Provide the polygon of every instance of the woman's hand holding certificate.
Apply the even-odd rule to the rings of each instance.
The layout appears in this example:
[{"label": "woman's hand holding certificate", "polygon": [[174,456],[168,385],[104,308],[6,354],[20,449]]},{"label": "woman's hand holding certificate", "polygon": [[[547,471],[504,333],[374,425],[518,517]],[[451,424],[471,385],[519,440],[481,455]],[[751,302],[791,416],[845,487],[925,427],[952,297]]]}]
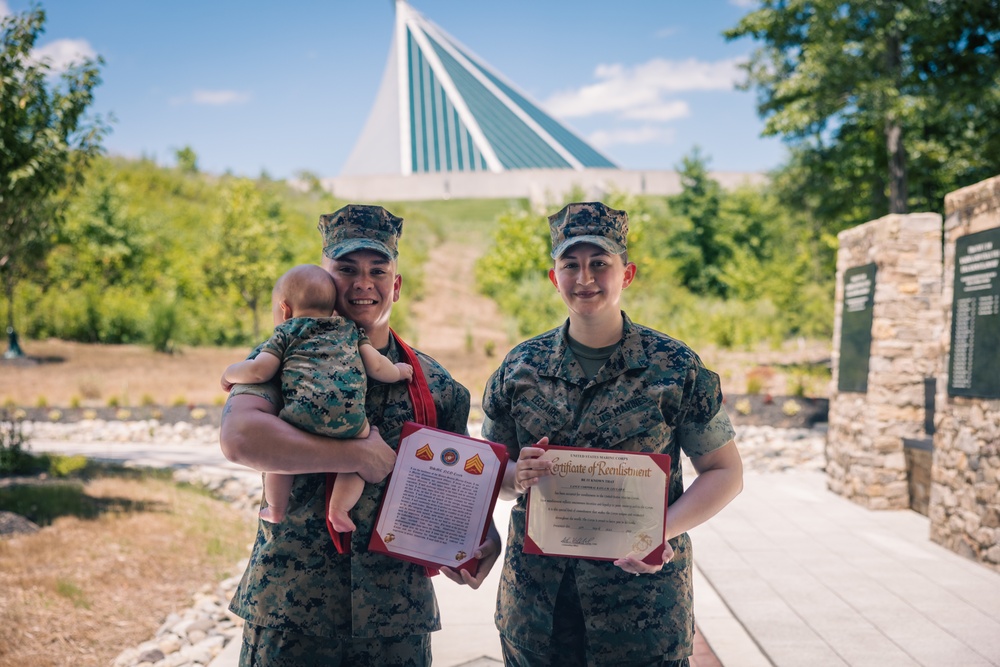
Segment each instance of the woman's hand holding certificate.
[{"label": "woman's hand holding certificate", "polygon": [[664,534],[670,473],[669,455],[551,446],[540,440],[541,456],[518,462],[514,481],[516,489],[529,488],[525,553],[553,555],[612,561],[627,571],[639,573],[638,561],[658,568],[664,561]]}]

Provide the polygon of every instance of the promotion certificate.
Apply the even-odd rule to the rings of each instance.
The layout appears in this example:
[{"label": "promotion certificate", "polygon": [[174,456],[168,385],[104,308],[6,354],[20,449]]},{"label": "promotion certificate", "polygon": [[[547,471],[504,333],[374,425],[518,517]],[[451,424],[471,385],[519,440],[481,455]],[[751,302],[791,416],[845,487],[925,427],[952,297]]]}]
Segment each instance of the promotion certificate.
[{"label": "promotion certificate", "polygon": [[662,556],[670,474],[670,455],[552,446],[539,458],[553,462],[554,475],[543,478],[529,490],[525,553],[564,556],[600,560],[613,560],[631,555],[650,564],[660,564]]},{"label": "promotion certificate", "polygon": [[502,481],[508,456],[505,446],[451,433],[407,421],[403,428],[394,468],[389,480],[368,549],[434,568],[444,566],[470,570],[474,575],[478,562],[472,555],[485,538]]}]

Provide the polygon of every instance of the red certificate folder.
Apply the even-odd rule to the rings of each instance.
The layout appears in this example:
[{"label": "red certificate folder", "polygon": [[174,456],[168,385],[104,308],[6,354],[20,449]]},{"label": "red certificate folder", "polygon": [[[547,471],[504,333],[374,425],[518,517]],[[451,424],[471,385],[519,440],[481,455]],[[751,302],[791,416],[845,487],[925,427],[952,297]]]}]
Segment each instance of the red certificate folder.
[{"label": "red certificate folder", "polygon": [[556,476],[544,478],[529,490],[523,551],[527,553],[599,560],[615,560],[631,553],[643,553],[642,561],[654,566],[662,563],[664,529],[669,498],[671,457],[663,454],[572,447],[546,446],[544,457],[556,461]]},{"label": "red certificate folder", "polygon": [[407,421],[403,427],[394,468],[387,483],[369,545],[370,550],[435,569],[444,566],[476,572],[479,561],[471,555],[487,536],[509,456],[505,446]]}]

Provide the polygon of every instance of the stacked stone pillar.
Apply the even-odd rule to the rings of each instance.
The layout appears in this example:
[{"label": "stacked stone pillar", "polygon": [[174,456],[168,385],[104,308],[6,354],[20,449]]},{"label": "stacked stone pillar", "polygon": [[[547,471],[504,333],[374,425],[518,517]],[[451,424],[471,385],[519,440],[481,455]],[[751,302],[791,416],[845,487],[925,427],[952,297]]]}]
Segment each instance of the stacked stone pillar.
[{"label": "stacked stone pillar", "polygon": [[[1000,347],[996,343],[1000,329],[1000,316],[996,309],[1000,272],[997,259],[1000,255],[1000,182],[999,176],[948,194],[946,198],[943,310],[946,319],[943,339],[946,361],[939,376],[937,402],[940,408],[934,443],[935,449],[930,505],[931,539],[954,551],[1000,571],[1000,396],[997,391],[1000,368]],[[969,323],[974,321],[972,335],[980,338],[976,357],[963,362],[969,352]],[[952,320],[955,311],[965,323],[957,331]],[[955,285],[956,262],[963,285]],[[961,242],[963,253],[957,257],[956,247]],[[956,292],[964,303],[955,304]]]},{"label": "stacked stone pillar", "polygon": [[[826,454],[829,489],[869,509],[903,509],[911,507],[910,474],[905,446],[908,441],[928,442],[925,388],[927,378],[936,378],[941,372],[943,317],[941,302],[942,282],[941,217],[931,213],[890,215],[839,233],[836,304],[832,363],[833,375]],[[865,306],[858,301],[867,280],[858,272],[870,274],[874,271],[874,285],[870,297],[870,348],[859,352],[855,343],[842,370],[841,357],[848,349],[843,341],[845,313]],[[929,468],[929,454],[923,469]],[[843,382],[850,373],[852,382]]]}]

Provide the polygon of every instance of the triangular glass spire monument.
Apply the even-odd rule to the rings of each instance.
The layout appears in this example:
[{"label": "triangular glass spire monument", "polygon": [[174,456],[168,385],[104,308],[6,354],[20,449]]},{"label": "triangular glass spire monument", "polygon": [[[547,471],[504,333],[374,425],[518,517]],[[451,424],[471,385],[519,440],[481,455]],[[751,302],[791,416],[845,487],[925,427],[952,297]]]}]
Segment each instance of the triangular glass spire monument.
[{"label": "triangular glass spire monument", "polygon": [[617,169],[615,164],[545,112],[527,96],[451,36],[413,9],[405,0],[396,0],[394,37],[377,99],[361,135],[341,173],[346,176],[467,172],[500,172],[525,169]]}]

